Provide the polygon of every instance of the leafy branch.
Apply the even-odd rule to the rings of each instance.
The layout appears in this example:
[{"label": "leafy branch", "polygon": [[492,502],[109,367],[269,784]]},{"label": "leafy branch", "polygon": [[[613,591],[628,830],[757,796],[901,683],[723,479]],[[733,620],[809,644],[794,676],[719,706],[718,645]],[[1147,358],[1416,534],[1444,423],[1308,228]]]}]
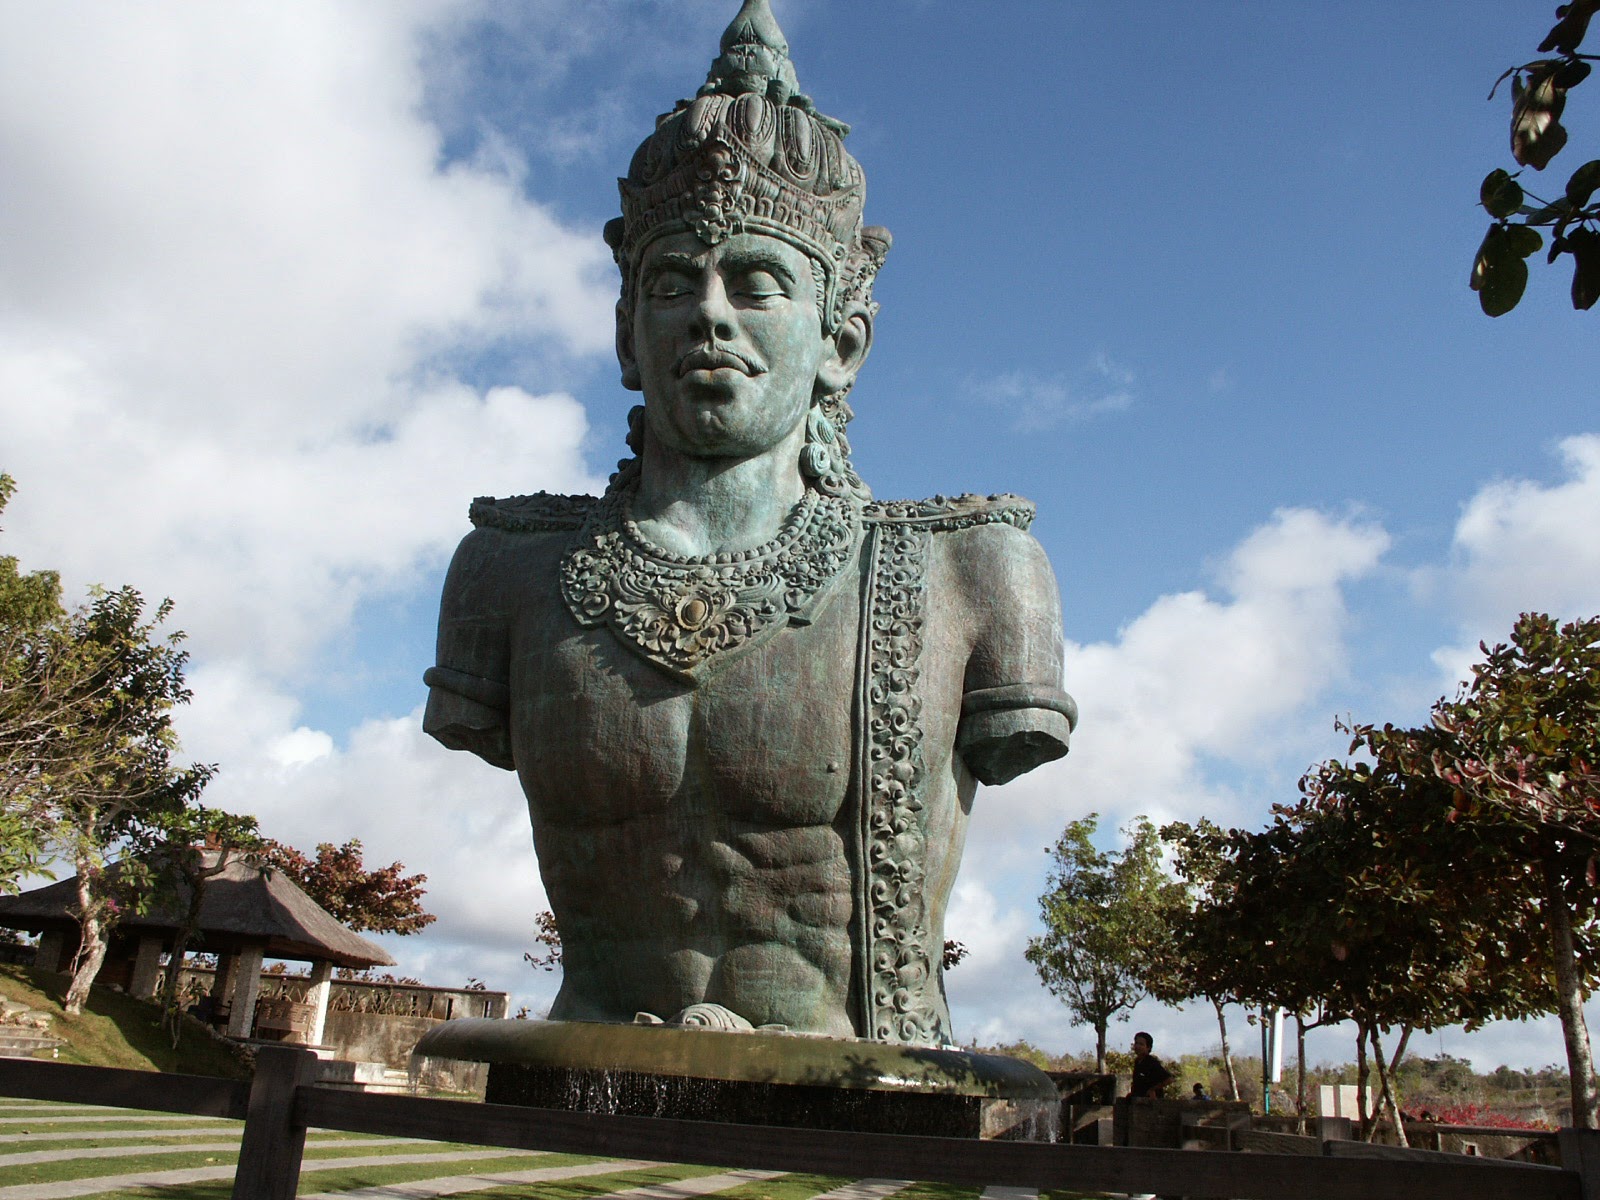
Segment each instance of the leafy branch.
[{"label": "leafy branch", "polygon": [[[1527,259],[1546,246],[1540,229],[1551,230],[1546,261],[1552,265],[1563,253],[1573,258],[1572,305],[1586,311],[1600,299],[1600,205],[1593,201],[1600,184],[1600,158],[1583,164],[1570,175],[1561,195],[1548,199],[1531,193],[1519,181],[1521,173],[1498,168],[1487,174],[1480,188],[1480,205],[1494,218],[1475,256],[1470,282],[1484,312],[1493,318],[1510,311],[1522,298],[1528,279]],[[1600,9],[1600,0],[1574,0],[1557,8],[1558,21],[1539,46],[1539,52],[1556,54],[1506,69],[1490,92],[1491,101],[1506,78],[1511,80],[1512,111],[1510,131],[1511,154],[1519,166],[1541,172],[1565,146],[1569,136],[1561,121],[1569,90],[1586,81],[1598,56],[1578,52],[1591,20]]]}]

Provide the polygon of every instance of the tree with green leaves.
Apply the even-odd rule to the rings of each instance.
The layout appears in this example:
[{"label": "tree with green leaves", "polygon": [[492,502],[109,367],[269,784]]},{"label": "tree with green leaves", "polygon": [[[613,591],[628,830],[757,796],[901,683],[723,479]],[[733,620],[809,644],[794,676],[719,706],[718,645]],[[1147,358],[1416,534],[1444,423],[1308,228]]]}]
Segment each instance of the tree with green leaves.
[{"label": "tree with green leaves", "polygon": [[[53,766],[59,740],[55,732],[72,721],[69,698],[76,693],[64,676],[67,664],[52,652],[53,636],[66,617],[58,574],[48,571],[23,573],[15,556],[0,556],[0,893],[15,892],[20,876],[45,873],[47,812],[36,781]],[[0,473],[0,514],[14,492],[15,484],[9,476]]]},{"label": "tree with green leaves", "polygon": [[1096,813],[1068,824],[1050,853],[1052,861],[1047,890],[1039,899],[1044,933],[1029,940],[1025,954],[1046,987],[1064,1003],[1075,1019],[1095,1029],[1097,1071],[1105,1072],[1107,1029],[1112,1019],[1127,1020],[1126,1012],[1145,996],[1148,967],[1170,937],[1172,917],[1183,906],[1182,887],[1163,872],[1161,839],[1151,822],[1141,817],[1122,830],[1128,842],[1120,851],[1101,851],[1092,843],[1099,817]]},{"label": "tree with green leaves", "polygon": [[[1541,228],[1550,230],[1549,264],[1565,253],[1573,259],[1571,298],[1574,309],[1589,309],[1600,297],[1600,205],[1594,198],[1600,187],[1600,161],[1587,161],[1570,174],[1560,195],[1543,198],[1534,195],[1518,173],[1496,168],[1482,181],[1479,200],[1493,220],[1475,256],[1470,282],[1484,312],[1493,318],[1510,311],[1522,298],[1529,276],[1526,260],[1545,246]],[[1558,21],[1538,47],[1540,54],[1554,54],[1507,69],[1497,80],[1490,99],[1508,77],[1511,81],[1511,153],[1518,166],[1542,171],[1567,143],[1567,132],[1561,121],[1569,91],[1586,80],[1597,56],[1581,53],[1579,49],[1600,6],[1600,0],[1571,0],[1557,8]]]},{"label": "tree with green leaves", "polygon": [[[1212,968],[1241,1004],[1295,1013],[1301,1041],[1306,1027],[1347,1020],[1356,1025],[1364,1135],[1373,1136],[1375,1107],[1386,1110],[1397,1129],[1400,1103],[1395,1074],[1413,1031],[1460,1023],[1471,1028],[1491,1018],[1524,1016],[1539,1011],[1538,975],[1525,964],[1527,914],[1471,882],[1493,868],[1473,830],[1455,824],[1437,779],[1418,779],[1394,753],[1378,753],[1375,761],[1325,762],[1306,774],[1299,803],[1275,807],[1271,823],[1260,831],[1222,830],[1208,822],[1163,831],[1175,843],[1178,874],[1197,882],[1195,907],[1178,924],[1175,944]],[[1366,1102],[1369,1061],[1379,1076],[1377,1107]],[[1299,1093],[1304,1107],[1305,1069],[1302,1051]]]},{"label": "tree with green leaves", "polygon": [[363,861],[363,845],[359,839],[350,839],[345,844],[319,843],[312,858],[294,848],[268,838],[257,856],[264,867],[280,870],[328,913],[352,931],[412,935],[437,920],[422,907],[427,875],[422,873],[407,875],[405,865],[397,861],[383,867],[367,868]]},{"label": "tree with green leaves", "polygon": [[[63,606],[58,575],[52,572],[21,573],[14,558],[0,558],[0,800],[7,819],[0,824],[0,878],[13,887],[16,874],[57,857],[71,863],[77,878],[76,905],[80,937],[64,1007],[79,1013],[103,961],[116,920],[145,895],[142,859],[131,853],[119,871],[107,871],[111,859],[154,838],[162,823],[191,805],[212,774],[210,766],[178,764],[172,710],[188,700],[182,632],[162,629],[173,607],[165,600],[149,611],[136,589],[94,590],[86,603],[70,609]],[[0,506],[13,495],[13,480],[0,475]]]},{"label": "tree with green leaves", "polygon": [[182,1030],[181,981],[185,954],[199,930],[200,917],[208,885],[241,856],[259,852],[264,845],[256,819],[195,805],[171,815],[160,827],[161,846],[154,857],[157,895],[171,898],[179,907],[180,915],[162,980],[161,1001],[164,1024],[176,1049]]},{"label": "tree with green leaves", "polygon": [[[194,803],[215,770],[208,765],[174,763],[178,743],[172,723],[172,709],[190,698],[183,674],[188,655],[178,648],[183,633],[162,634],[161,627],[171,612],[171,601],[163,601],[147,618],[142,597],[132,588],[96,593],[87,606],[68,615],[54,652],[78,660],[85,703],[77,706],[77,723],[59,733],[65,749],[35,783],[48,811],[47,843],[75,868],[80,942],[63,1008],[79,1013],[108,948],[110,933],[122,915],[149,893],[137,877],[142,857],[127,851],[157,837],[162,824]],[[118,854],[125,860],[113,877],[105,869]]]},{"label": "tree with green leaves", "polygon": [[1232,1058],[1226,1019],[1226,1005],[1240,1003],[1238,966],[1241,947],[1225,906],[1215,902],[1226,886],[1223,830],[1204,817],[1194,825],[1175,822],[1160,829],[1162,840],[1174,849],[1174,865],[1179,882],[1183,885],[1182,906],[1173,913],[1171,936],[1155,956],[1145,986],[1159,1002],[1176,1005],[1202,998],[1212,1004],[1218,1021],[1221,1057],[1230,1101],[1241,1098]]},{"label": "tree with green leaves", "polygon": [[[1283,1009],[1295,1015],[1301,1046],[1304,1031],[1332,1019],[1321,1006],[1325,987],[1322,972],[1330,947],[1317,933],[1317,916],[1306,899],[1319,880],[1300,858],[1301,831],[1279,811],[1262,831],[1225,830],[1205,818],[1194,824],[1176,823],[1163,827],[1162,836],[1173,846],[1175,871],[1190,887],[1191,904],[1174,920],[1173,953],[1181,960],[1191,993],[1260,1010]],[[1298,1093],[1303,1112],[1306,1066],[1302,1052]]]}]

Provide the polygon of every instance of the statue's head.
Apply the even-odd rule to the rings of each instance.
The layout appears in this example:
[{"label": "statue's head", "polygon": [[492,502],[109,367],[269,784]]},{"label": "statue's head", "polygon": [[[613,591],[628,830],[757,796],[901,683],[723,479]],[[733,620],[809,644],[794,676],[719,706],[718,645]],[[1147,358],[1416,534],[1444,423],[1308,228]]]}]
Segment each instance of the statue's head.
[{"label": "statue's head", "polygon": [[[665,114],[635,154],[627,176],[619,181],[623,215],[607,224],[606,236],[623,276],[617,315],[617,347],[625,386],[646,393],[646,416],[655,437],[726,437],[730,454],[757,443],[773,424],[807,423],[800,468],[825,490],[866,490],[850,466],[842,428],[851,415],[845,399],[870,348],[874,316],[873,281],[891,244],[887,230],[862,225],[865,173],[843,145],[848,126],[821,114],[799,88],[786,43],[765,0],[745,0],[698,95]],[[723,427],[692,430],[687,408],[674,402],[690,389],[723,386],[734,400]],[[697,418],[718,426],[722,415]]]}]

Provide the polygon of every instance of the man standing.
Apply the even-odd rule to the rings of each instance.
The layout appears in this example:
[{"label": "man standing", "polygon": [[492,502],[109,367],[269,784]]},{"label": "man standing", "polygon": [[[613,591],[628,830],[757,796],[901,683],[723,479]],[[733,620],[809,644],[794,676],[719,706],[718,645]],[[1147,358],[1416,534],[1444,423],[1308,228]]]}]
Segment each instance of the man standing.
[{"label": "man standing", "polygon": [[1148,1032],[1140,1031],[1133,1036],[1132,1047],[1134,1059],[1129,1097],[1135,1098],[1157,1099],[1172,1078],[1171,1074],[1151,1052],[1153,1048],[1153,1038]]},{"label": "man standing", "polygon": [[978,783],[999,784],[1065,753],[1077,709],[1061,687],[1060,601],[1047,559],[1027,530],[1033,506],[1011,495],[878,503],[850,463],[847,396],[873,344],[875,276],[891,244],[887,230],[862,225],[865,174],[843,145],[849,127],[819,113],[799,85],[767,0],[745,0],[699,93],[661,118],[620,183],[623,214],[605,229],[622,276],[615,338],[624,387],[644,394],[630,416],[627,459],[602,497],[537,495],[478,501],[445,585],[425,729],[442,742],[517,773],[527,799],[542,876],[562,936],[564,978],[551,1017],[596,1022],[655,1018],[939,1045],[953,1041],[940,972],[944,917]]}]

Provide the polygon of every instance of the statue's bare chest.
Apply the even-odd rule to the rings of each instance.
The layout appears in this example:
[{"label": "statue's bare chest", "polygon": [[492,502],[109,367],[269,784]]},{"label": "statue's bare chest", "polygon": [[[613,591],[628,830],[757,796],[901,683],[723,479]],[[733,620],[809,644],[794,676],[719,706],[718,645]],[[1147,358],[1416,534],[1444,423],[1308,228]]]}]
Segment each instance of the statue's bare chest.
[{"label": "statue's bare chest", "polygon": [[552,589],[540,588],[523,610],[512,636],[511,729],[516,762],[537,823],[591,828],[638,821],[704,829],[783,828],[832,824],[848,795],[853,743],[856,644],[859,630],[859,599],[851,579],[841,579],[805,624],[793,625],[694,678],[684,679],[651,662],[607,627],[581,628]]}]

